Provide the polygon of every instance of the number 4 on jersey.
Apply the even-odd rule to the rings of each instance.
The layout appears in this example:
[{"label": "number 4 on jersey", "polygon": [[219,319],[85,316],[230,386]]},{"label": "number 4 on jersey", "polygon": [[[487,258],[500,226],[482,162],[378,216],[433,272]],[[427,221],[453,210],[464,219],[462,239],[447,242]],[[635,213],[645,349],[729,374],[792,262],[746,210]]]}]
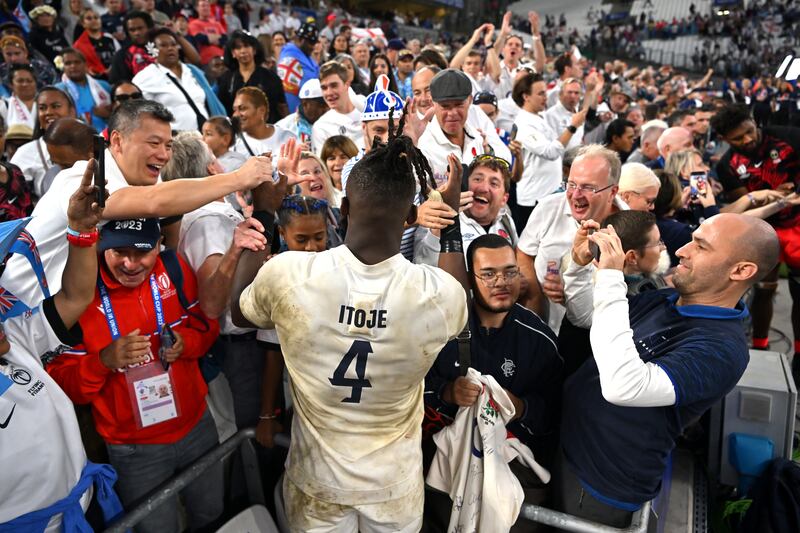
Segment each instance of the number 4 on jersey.
[{"label": "number 4 on jersey", "polygon": [[[341,401],[345,403],[360,403],[362,391],[364,387],[371,388],[369,380],[365,378],[367,359],[368,355],[373,352],[370,343],[366,341],[358,340],[353,342],[349,350],[343,357],[329,381],[333,386],[352,387],[351,395]],[[357,378],[348,378],[344,376],[354,359],[356,360],[355,371]]]}]

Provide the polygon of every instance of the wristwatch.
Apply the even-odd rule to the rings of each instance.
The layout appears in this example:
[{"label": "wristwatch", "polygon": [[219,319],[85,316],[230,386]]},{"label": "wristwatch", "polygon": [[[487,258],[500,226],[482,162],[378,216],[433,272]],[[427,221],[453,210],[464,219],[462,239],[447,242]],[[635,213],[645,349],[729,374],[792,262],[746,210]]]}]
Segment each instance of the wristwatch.
[{"label": "wristwatch", "polygon": [[577,127],[573,125],[569,125],[567,128],[567,129],[571,134],[575,134],[577,131]]}]

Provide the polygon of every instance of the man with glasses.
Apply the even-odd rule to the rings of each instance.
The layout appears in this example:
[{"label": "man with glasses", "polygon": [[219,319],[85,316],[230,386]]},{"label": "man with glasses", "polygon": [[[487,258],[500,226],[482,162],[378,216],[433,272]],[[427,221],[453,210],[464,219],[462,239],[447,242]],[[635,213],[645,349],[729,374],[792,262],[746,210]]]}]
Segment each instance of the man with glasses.
[{"label": "man with glasses", "polygon": [[[484,375],[491,375],[507,393],[515,408],[515,418],[506,426],[508,431],[531,448],[538,463],[550,469],[557,443],[558,406],[562,382],[562,361],[558,353],[555,335],[539,317],[516,302],[520,293],[521,279],[513,248],[508,241],[499,235],[481,235],[472,242],[467,250],[467,265],[473,297],[470,312],[470,329],[472,333],[470,366]],[[434,409],[447,419],[453,419],[460,407],[471,407],[478,399],[482,389],[462,375],[457,341],[450,341],[441,352],[425,379],[425,402],[427,407]],[[509,465],[525,490],[525,503],[544,504],[547,494],[544,484],[533,471],[514,461]],[[450,507],[442,505],[448,516]]]},{"label": "man with glasses", "polygon": [[550,195],[541,200],[529,219],[517,246],[517,257],[520,269],[528,283],[528,289],[521,297],[521,303],[541,316],[548,317],[548,325],[555,331],[559,330],[564,313],[563,285],[560,274],[563,257],[568,253],[580,222],[587,219],[600,220],[622,207],[615,202],[620,174],[621,164],[616,153],[598,145],[589,145],[582,148],[572,165],[568,179],[564,185],[566,192]]},{"label": "man with glasses", "polygon": [[516,224],[521,227],[525,225],[537,202],[557,189],[562,178],[562,157],[566,147],[585,120],[586,110],[576,112],[571,116],[569,125],[560,133],[551,129],[543,115],[546,108],[546,83],[540,75],[528,73],[515,83],[512,93],[513,100],[521,109],[514,123],[517,128],[516,140],[521,143],[524,163],[523,176],[517,184],[517,208],[514,214]]}]

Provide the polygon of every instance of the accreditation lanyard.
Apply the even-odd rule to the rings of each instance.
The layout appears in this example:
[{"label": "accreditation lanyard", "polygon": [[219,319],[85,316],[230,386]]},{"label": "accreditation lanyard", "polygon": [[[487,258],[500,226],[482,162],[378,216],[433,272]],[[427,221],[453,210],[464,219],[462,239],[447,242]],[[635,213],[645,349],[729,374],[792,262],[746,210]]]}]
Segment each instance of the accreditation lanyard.
[{"label": "accreditation lanyard", "polygon": [[[100,294],[101,304],[112,338],[112,340],[116,340],[121,336],[118,323],[115,316],[108,291],[100,276],[98,276],[97,286]],[[165,323],[162,302],[155,275],[151,274],[149,280],[154,306],[156,317],[158,334],[161,334],[163,327]]]}]

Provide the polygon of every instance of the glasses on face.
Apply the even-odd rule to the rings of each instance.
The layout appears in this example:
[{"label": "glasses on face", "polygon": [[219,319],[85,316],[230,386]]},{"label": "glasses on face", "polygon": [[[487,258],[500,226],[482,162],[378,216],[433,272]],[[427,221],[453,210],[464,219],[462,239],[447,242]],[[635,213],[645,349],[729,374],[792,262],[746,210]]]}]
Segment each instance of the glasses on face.
[{"label": "glasses on face", "polygon": [[506,169],[510,168],[509,162],[504,159],[490,154],[483,154],[475,157],[472,164],[474,165],[477,163],[488,161],[495,161]]},{"label": "glasses on face", "polygon": [[666,246],[663,240],[659,239],[660,240],[656,243],[643,246],[646,248],[655,247],[663,248],[666,249]]},{"label": "glasses on face", "polygon": [[[647,206],[650,207],[654,206],[656,198],[649,199],[647,198],[643,198]],[[636,196],[643,197],[642,193],[635,191],[627,191],[629,192],[636,195]]]},{"label": "glasses on face", "polygon": [[119,94],[114,97],[115,102],[124,102],[128,100],[135,100],[142,99],[143,96],[142,93],[136,92],[138,93],[124,94]]},{"label": "glasses on face", "polygon": [[475,274],[476,277],[482,280],[485,285],[489,288],[493,288],[501,278],[506,284],[510,283],[520,275],[520,271],[517,267],[503,271],[487,271]]},{"label": "glasses on face", "polygon": [[583,193],[589,195],[593,195],[602,192],[616,185],[612,183],[607,186],[602,188],[598,188],[592,185],[579,185],[571,181],[562,182],[562,187],[569,192],[574,192],[579,189]]}]

